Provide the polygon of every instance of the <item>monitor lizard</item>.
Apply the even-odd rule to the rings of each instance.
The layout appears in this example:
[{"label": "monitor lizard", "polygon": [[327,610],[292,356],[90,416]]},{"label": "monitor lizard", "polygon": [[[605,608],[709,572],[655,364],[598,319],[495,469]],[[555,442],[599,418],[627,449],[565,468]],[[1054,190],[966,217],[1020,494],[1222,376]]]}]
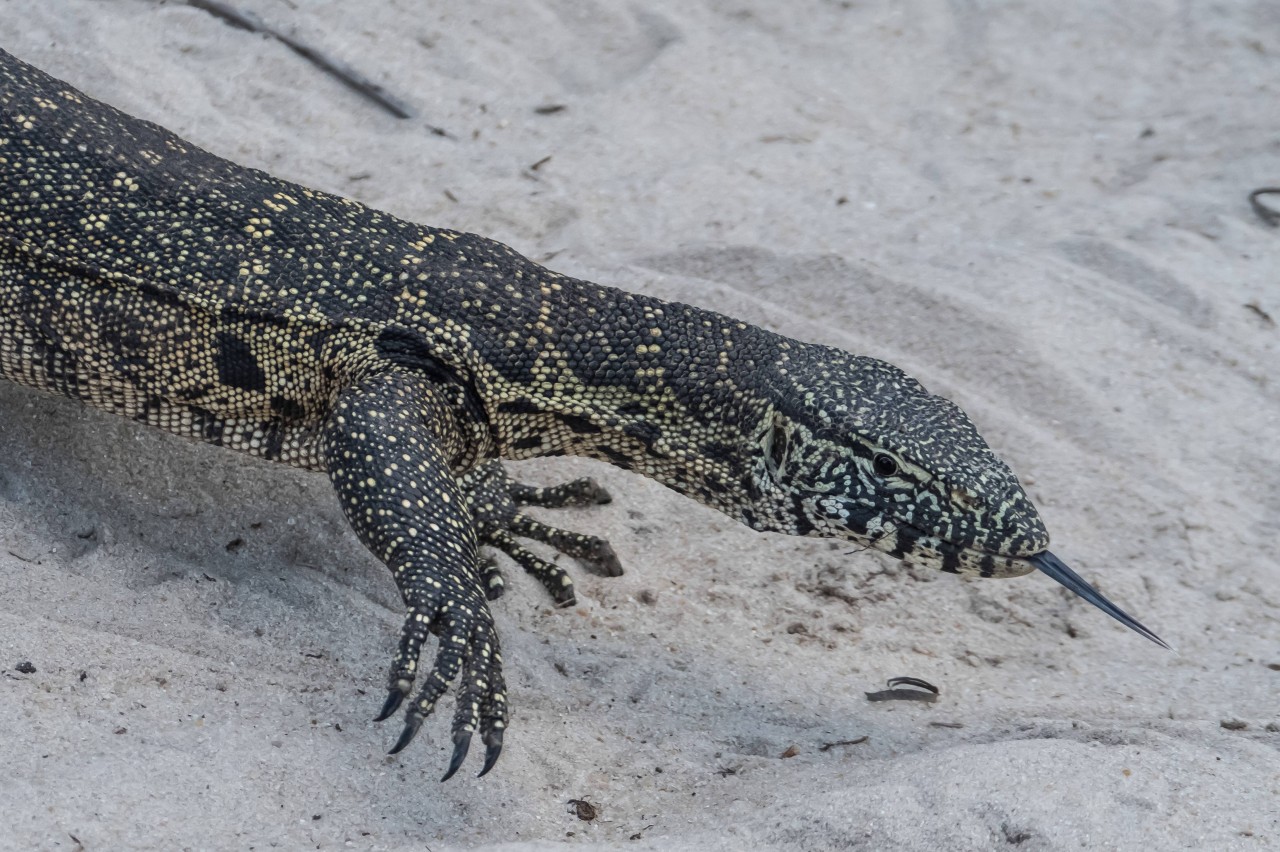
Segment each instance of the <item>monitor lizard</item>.
[{"label": "monitor lizard", "polygon": [[[536,522],[521,507],[605,502],[609,495],[588,478],[544,490],[513,481],[498,460],[569,454],[590,457],[642,474],[758,530],[850,540],[944,572],[990,577],[1014,577],[1038,568],[1153,641],[1162,642],[1049,553],[1047,529],[1010,468],[996,456],[961,409],[886,362],[788,338],[720,314],[559,275],[482,236],[420,225],[223,160],[146,121],[135,119],[0,51],[0,376],[174,433],[329,476],[356,536],[391,570],[407,609],[379,721],[390,717],[418,684],[393,753],[405,748],[451,684],[457,680],[450,778],[462,763],[475,732],[486,745],[482,776],[500,755],[508,711],[498,638],[488,603],[503,592],[501,576],[479,548],[503,550],[542,582],[559,605],[574,603],[567,572],[524,547],[516,538],[545,542],[606,576],[622,573],[609,543]],[[438,637],[434,661],[420,665],[428,635]]]}]

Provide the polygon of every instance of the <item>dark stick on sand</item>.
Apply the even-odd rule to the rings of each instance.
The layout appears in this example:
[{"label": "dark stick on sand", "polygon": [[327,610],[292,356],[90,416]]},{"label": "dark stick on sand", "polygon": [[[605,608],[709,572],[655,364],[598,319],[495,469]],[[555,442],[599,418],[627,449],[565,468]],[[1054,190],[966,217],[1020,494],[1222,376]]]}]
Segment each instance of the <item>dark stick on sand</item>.
[{"label": "dark stick on sand", "polygon": [[[234,27],[266,35],[280,42],[321,70],[329,74],[354,91],[377,104],[397,118],[408,119],[413,115],[406,105],[390,95],[379,85],[369,80],[351,67],[332,58],[291,36],[273,29],[251,12],[239,10],[216,0],[187,0],[187,5],[207,12]],[[428,126],[433,134],[443,136],[449,136],[442,128]]]}]

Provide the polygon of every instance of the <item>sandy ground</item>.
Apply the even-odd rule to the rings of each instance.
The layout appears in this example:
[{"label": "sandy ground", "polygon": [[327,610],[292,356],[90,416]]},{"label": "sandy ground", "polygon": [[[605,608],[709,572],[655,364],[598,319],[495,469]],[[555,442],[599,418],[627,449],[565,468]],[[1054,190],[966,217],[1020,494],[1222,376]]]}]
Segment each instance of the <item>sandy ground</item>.
[{"label": "sandy ground", "polygon": [[[468,3],[239,0],[268,22],[361,69],[414,108],[412,120],[389,117],[279,44],[176,2],[0,0],[0,46],[128,112],[157,121],[218,154],[418,220],[493,235],[562,272],[718,309],[784,333],[890,359],[962,404],[1027,484],[1054,535],[1054,550],[1177,648],[1165,653],[1037,575],[1010,581],[960,581],[823,542],[757,535],[650,482],[580,460],[525,464],[520,473],[542,483],[590,472],[616,493],[612,506],[561,513],[564,524],[610,537],[629,570],[615,581],[578,574],[579,607],[554,612],[540,589],[516,572],[495,611],[505,646],[514,721],[498,771],[477,782],[478,759],[444,786],[447,714],[397,758],[384,755],[400,726],[372,724],[400,616],[392,580],[347,531],[326,480],[175,440],[17,387],[0,387],[0,845],[9,848],[310,848],[945,849],[1280,849],[1280,443],[1280,231],[1263,226],[1244,201],[1250,188],[1279,183],[1280,9],[1274,2],[1066,4],[796,0],[478,0]],[[936,705],[868,702],[863,695],[896,674],[928,678],[943,690]],[[600,817],[581,822],[566,800],[589,799]]]}]

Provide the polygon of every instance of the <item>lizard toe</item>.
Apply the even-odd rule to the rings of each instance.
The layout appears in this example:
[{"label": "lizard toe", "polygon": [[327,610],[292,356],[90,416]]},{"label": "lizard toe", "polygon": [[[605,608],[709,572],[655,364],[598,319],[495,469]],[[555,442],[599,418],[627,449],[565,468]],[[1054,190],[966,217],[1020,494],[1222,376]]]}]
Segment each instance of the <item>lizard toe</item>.
[{"label": "lizard toe", "polygon": [[380,711],[373,721],[378,722],[384,721],[394,714],[408,694],[411,687],[411,682],[401,682],[392,685],[388,690],[388,694]]},{"label": "lizard toe", "polygon": [[482,777],[494,767],[502,751],[504,729],[498,728],[487,733],[484,738],[486,745],[486,752],[483,766],[477,777]]},{"label": "lizard toe", "polygon": [[496,561],[491,555],[482,559],[479,566],[482,586],[487,600],[493,601],[502,597],[506,590],[506,584]]},{"label": "lizard toe", "polygon": [[519,543],[512,535],[505,531],[495,531],[490,538],[490,544],[504,552],[541,583],[551,596],[557,607],[562,608],[572,606],[577,602],[573,583],[566,571],[555,564],[543,559]]},{"label": "lizard toe", "polygon": [[415,737],[423,722],[423,718],[411,715],[406,721],[405,725],[401,733],[396,742],[388,752],[389,755],[394,755],[398,753],[410,744]]},{"label": "lizard toe", "polygon": [[446,772],[441,779],[442,783],[448,781],[462,765],[469,750],[472,735],[471,731],[463,730],[454,734],[454,749]]}]

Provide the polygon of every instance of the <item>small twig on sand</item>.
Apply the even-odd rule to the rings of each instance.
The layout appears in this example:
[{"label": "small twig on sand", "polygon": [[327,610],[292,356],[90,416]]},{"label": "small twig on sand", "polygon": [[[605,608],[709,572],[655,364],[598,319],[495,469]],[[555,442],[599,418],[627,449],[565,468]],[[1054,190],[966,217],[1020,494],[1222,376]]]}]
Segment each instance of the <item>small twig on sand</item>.
[{"label": "small twig on sand", "polygon": [[1248,199],[1255,213],[1267,224],[1273,227],[1280,226],[1280,210],[1271,207],[1261,202],[1260,197],[1264,195],[1280,195],[1280,187],[1264,187],[1253,190],[1249,195]]},{"label": "small twig on sand", "polygon": [[869,740],[869,735],[864,735],[851,740],[848,740],[825,743],[819,746],[819,750],[825,752],[834,747],[841,746],[856,745],[864,743]]},{"label": "small twig on sand", "polygon": [[[865,692],[866,699],[873,702],[886,701],[917,701],[929,703],[935,702],[941,691],[935,686],[921,679],[912,677],[896,677],[889,679],[887,683],[888,689],[875,692]],[[899,690],[898,686],[907,686],[912,688]]]}]

